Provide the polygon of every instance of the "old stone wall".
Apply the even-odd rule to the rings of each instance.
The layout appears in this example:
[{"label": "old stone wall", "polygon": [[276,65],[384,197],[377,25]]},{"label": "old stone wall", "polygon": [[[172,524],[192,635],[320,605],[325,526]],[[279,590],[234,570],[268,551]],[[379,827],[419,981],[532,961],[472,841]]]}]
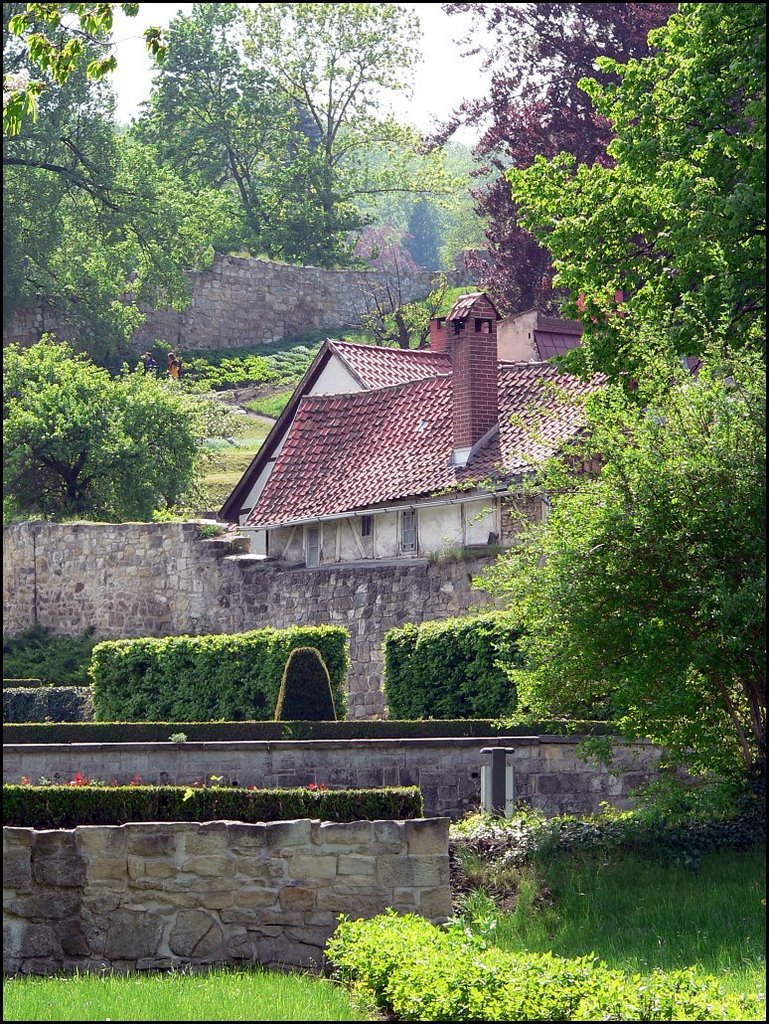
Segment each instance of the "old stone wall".
[{"label": "old stone wall", "polygon": [[451,914],[447,819],[361,822],[345,824],[303,820],[256,824],[222,821],[206,823],[134,823],[121,826],[81,826],[72,830],[37,831],[25,828],[3,828],[4,898],[4,968],[7,972],[48,973],[60,970],[155,969],[225,962],[311,967],[321,964],[324,944],[336,927],[337,914],[371,917],[390,907],[441,922]]},{"label": "old stone wall", "polygon": [[138,774],[144,783],[190,785],[216,774],[227,783],[271,788],[308,786],[313,783],[345,788],[416,785],[422,790],[427,815],[457,817],[480,806],[480,770],[490,755],[480,753],[483,748],[501,746],[514,748],[507,761],[514,767],[516,796],[549,815],[593,813],[605,801],[624,810],[630,806],[630,792],[654,776],[661,750],[650,743],[618,744],[613,749],[617,774],[579,757],[577,737],[546,737],[397,739],[328,741],[234,741],[230,742],[35,744],[5,745],[3,760],[4,782],[18,784],[23,776],[35,783],[43,776],[55,782],[65,782],[79,772],[91,778],[128,784]]},{"label": "old stone wall", "polygon": [[[380,271],[327,270],[314,267],[290,266],[263,259],[241,258],[217,254],[211,269],[189,272],[192,299],[187,309],[181,312],[166,309],[144,310],[147,320],[132,337],[132,344],[140,350],[160,339],[187,352],[255,345],[314,330],[333,330],[361,324],[361,315],[375,307],[375,296],[382,296],[389,281],[392,291],[393,281]],[[46,331],[72,341],[65,316],[40,301],[36,306],[18,311],[3,330],[3,342],[33,343]],[[396,289],[403,303],[425,298],[432,289],[435,272],[400,273]],[[464,284],[465,272],[453,271],[447,275],[452,284]]]},{"label": "old stone wall", "polygon": [[3,534],[4,575],[3,580],[4,635],[11,636],[38,624],[60,634],[76,635],[92,627],[99,638],[239,632],[264,626],[331,624],[344,626],[350,630],[352,667],[348,677],[348,712],[353,719],[381,715],[385,708],[381,691],[382,644],[386,630],[403,624],[458,615],[490,603],[488,596],[471,588],[471,582],[489,559],[441,563],[414,561],[287,570],[241,552],[239,539],[202,540],[196,523],[134,524],[77,524],[25,523],[6,528]]}]

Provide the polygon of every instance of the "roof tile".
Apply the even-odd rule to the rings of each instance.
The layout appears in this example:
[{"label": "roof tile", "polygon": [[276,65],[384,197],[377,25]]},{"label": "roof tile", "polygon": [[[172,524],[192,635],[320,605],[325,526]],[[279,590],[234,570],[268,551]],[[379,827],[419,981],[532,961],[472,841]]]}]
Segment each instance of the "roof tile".
[{"label": "roof tile", "polygon": [[564,374],[548,363],[501,364],[499,370],[500,426],[463,469],[449,465],[453,446],[452,377],[446,373],[371,391],[335,396],[304,396],[273,471],[248,521],[253,525],[274,525],[334,515],[429,495],[465,483],[493,476],[504,478],[530,470],[541,459],[552,454],[584,424],[579,406],[569,401],[592,390],[598,382],[588,383]]}]

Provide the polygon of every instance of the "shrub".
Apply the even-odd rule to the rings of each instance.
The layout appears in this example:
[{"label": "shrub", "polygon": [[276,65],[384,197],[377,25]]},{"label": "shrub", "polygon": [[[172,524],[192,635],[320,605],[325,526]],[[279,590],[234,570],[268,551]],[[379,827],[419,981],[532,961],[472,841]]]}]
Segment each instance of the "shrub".
[{"label": "shrub", "polygon": [[39,678],[3,678],[3,688],[11,688],[9,689],[38,687],[44,685],[42,680]]},{"label": "shrub", "polygon": [[671,820],[632,811],[606,811],[595,815],[544,818],[535,813],[523,813],[510,818],[495,819],[485,814],[475,815],[454,825],[451,833],[456,843],[486,858],[519,865],[529,860],[550,858],[572,852],[634,852],[646,858],[665,859],[694,867],[704,853],[725,849],[746,850],[765,843],[765,817],[762,804],[748,813]]},{"label": "shrub", "polygon": [[475,719],[471,720],[429,720],[425,721],[361,720],[338,722],[275,721],[157,722],[103,722],[19,724],[3,725],[3,743],[165,742],[172,732],[184,732],[190,741],[294,740],[374,739],[517,736],[524,735],[560,735],[570,731],[593,732],[609,728],[605,723],[581,723],[547,722],[523,726],[503,727],[496,721]]},{"label": "shrub", "polygon": [[592,955],[569,959],[546,953],[512,953],[489,947],[458,924],[443,930],[413,915],[397,916],[390,911],[368,921],[343,919],[327,946],[327,954],[340,978],[372,998],[380,1009],[402,1020],[439,1021],[488,1020],[492,1021],[573,1020],[730,1020],[761,1019],[762,1007],[755,998],[727,996],[715,979],[698,977],[693,971],[655,972],[648,976],[628,975],[612,970]]},{"label": "shrub", "polygon": [[40,686],[9,688],[3,690],[3,718],[6,723],[42,723],[48,721],[60,723],[89,721],[93,716],[93,704],[91,687],[86,686]]},{"label": "shrub", "polygon": [[266,628],[239,634],[153,638],[102,642],[95,647],[91,664],[94,692],[95,717],[99,720],[158,721],[176,722],[216,720],[267,720],[273,717],[285,663],[291,650],[309,644],[320,650],[328,669],[337,709],[345,707],[344,682],[349,661],[347,631],[341,627],[316,626],[285,629]]},{"label": "shrub", "polygon": [[3,675],[9,677],[34,677],[46,683],[62,686],[85,686],[89,684],[88,665],[96,641],[91,630],[78,637],[54,635],[42,627],[37,626],[3,642]]},{"label": "shrub", "polygon": [[318,650],[313,647],[300,647],[291,651],[287,660],[281,683],[275,714],[275,721],[291,720],[308,721],[336,721],[337,716],[328,671]]},{"label": "shrub", "polygon": [[516,690],[502,664],[514,665],[520,662],[517,652],[518,635],[503,614],[491,613],[482,616],[408,625],[388,631],[385,638],[384,690],[390,716],[397,719],[426,718],[488,718],[510,714],[516,707]]},{"label": "shrub", "polygon": [[129,821],[194,821],[233,820],[252,822],[313,818],[343,822],[362,820],[420,818],[424,813],[421,793],[417,787],[349,790],[307,789],[273,789],[257,790],[228,787],[147,786],[141,785],[117,786],[93,785],[82,779],[70,785],[3,785],[3,824],[40,829],[73,828],[79,825],[119,825]]}]

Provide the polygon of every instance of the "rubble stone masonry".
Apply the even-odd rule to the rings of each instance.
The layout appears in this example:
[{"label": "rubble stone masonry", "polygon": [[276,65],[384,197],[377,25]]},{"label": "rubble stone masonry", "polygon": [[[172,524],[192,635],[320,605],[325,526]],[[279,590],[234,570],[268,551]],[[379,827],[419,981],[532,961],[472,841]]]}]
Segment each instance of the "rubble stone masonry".
[{"label": "rubble stone masonry", "polygon": [[[160,339],[186,352],[251,346],[317,330],[359,326],[362,314],[374,309],[388,285],[388,274],[369,270],[327,270],[315,267],[291,266],[264,259],[244,258],[217,254],[210,269],[188,272],[192,297],[187,309],[180,312],[168,309],[144,310],[147,320],[135,333],[131,343],[139,351]],[[18,311],[3,329],[4,342],[34,343],[45,332],[53,332],[61,339],[73,341],[65,316],[48,304],[42,302]],[[433,288],[436,272],[420,271],[398,275],[397,287],[403,303],[425,298]],[[446,274],[452,284],[463,284],[466,272],[453,271]]]},{"label": "rubble stone masonry", "polygon": [[451,916],[447,818],[406,821],[360,821],[342,824],[303,820],[250,824],[227,821],[203,823],[132,823],[121,826],[80,826],[72,830],[3,829],[4,897],[4,971],[45,974],[61,970],[153,970],[192,965],[258,962],[268,966],[316,967],[321,964],[324,944],[335,929],[338,914],[370,918],[389,907],[440,922]]},{"label": "rubble stone masonry", "polygon": [[383,638],[389,628],[407,623],[446,618],[490,605],[488,596],[471,588],[472,581],[489,559],[434,563],[421,560],[290,570],[245,554],[242,538],[201,540],[197,523],[127,524],[69,523],[24,523],[3,530],[3,596],[4,636],[12,636],[38,624],[58,634],[77,635],[92,627],[99,639],[237,632],[263,627],[325,624],[343,625],[350,631],[352,668],[348,676],[348,713],[351,718],[376,717],[385,711],[381,685]]}]

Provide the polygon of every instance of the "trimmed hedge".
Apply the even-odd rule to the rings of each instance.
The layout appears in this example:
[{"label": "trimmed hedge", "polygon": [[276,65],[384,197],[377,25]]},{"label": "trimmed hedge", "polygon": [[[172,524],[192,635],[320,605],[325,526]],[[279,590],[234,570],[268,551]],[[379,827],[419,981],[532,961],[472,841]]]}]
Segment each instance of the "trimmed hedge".
[{"label": "trimmed hedge", "polygon": [[422,795],[418,787],[397,787],[382,789],[331,790],[287,789],[254,790],[235,787],[131,786],[73,785],[59,786],[3,785],[3,825],[41,829],[73,828],[79,825],[120,825],[127,822],[236,820],[250,823],[309,818],[341,822],[368,820],[421,818],[424,812]]},{"label": "trimmed hedge", "polygon": [[440,1021],[550,1021],[763,1020],[764,1005],[757,997],[728,996],[715,978],[698,976],[693,970],[655,971],[644,977],[611,969],[593,955],[569,959],[545,953],[503,951],[468,933],[461,923],[443,929],[411,914],[399,917],[391,910],[368,921],[343,919],[326,947],[337,976],[373,1000],[379,1009],[399,1020]]},{"label": "trimmed hedge", "polygon": [[8,677],[40,679],[43,683],[61,686],[80,686],[89,684],[87,669],[93,647],[97,642],[93,635],[93,629],[75,637],[51,633],[47,628],[35,626],[22,633],[3,641],[3,675]]},{"label": "trimmed hedge", "polygon": [[490,718],[509,714],[515,710],[517,701],[515,687],[500,661],[510,668],[522,663],[517,647],[519,636],[503,613],[489,613],[484,615],[413,624],[389,630],[385,637],[384,689],[389,715],[396,719],[429,718]]},{"label": "trimmed hedge", "polygon": [[93,717],[93,704],[91,687],[86,686],[40,686],[8,688],[3,690],[3,718],[5,722],[14,723],[45,722],[72,723],[90,721]]},{"label": "trimmed hedge", "polygon": [[269,720],[273,717],[284,667],[291,649],[309,645],[319,649],[328,668],[336,706],[340,717],[344,717],[345,701],[344,683],[349,664],[348,631],[341,627],[322,625],[284,629],[267,628],[236,634],[149,638],[101,642],[94,648],[90,669],[93,682],[95,717],[101,721],[112,721],[122,718],[130,721],[191,720]]},{"label": "trimmed hedge", "polygon": [[299,647],[291,652],[286,663],[281,683],[274,717],[275,721],[294,720],[333,721],[337,720],[336,710],[328,671],[319,650],[313,647]]},{"label": "trimmed hedge", "polygon": [[42,679],[34,677],[36,678],[3,678],[2,684],[4,689],[8,688],[13,689],[24,687],[27,688],[44,686]]},{"label": "trimmed hedge", "polygon": [[583,722],[548,722],[508,727],[487,719],[467,720],[386,721],[374,720],[356,720],[341,722],[312,722],[302,721],[280,722],[87,722],[75,724],[11,724],[3,726],[3,742],[7,744],[34,743],[129,742],[167,742],[172,734],[184,733],[189,741],[307,740],[470,737],[564,735],[575,732],[581,735],[609,734],[612,730],[607,723]]}]

